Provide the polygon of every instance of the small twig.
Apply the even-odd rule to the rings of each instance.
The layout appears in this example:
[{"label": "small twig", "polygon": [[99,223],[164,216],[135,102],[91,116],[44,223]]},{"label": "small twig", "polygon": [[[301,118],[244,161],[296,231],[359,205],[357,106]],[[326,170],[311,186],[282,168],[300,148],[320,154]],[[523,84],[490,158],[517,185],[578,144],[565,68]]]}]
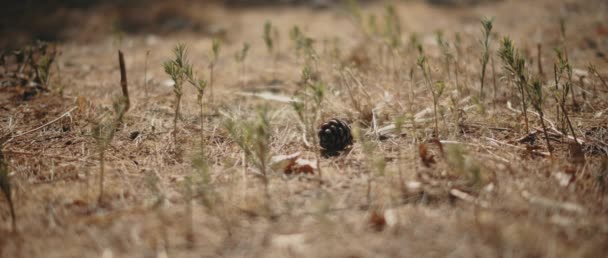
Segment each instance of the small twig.
[{"label": "small twig", "polygon": [[580,205],[575,203],[569,202],[560,202],[549,199],[544,197],[536,196],[531,195],[527,190],[522,190],[521,196],[529,202],[535,204],[549,208],[559,209],[565,211],[581,214],[585,214],[586,210]]},{"label": "small twig", "polygon": [[[518,149],[523,150],[527,150],[526,148],[518,146],[504,142],[488,137],[482,137],[492,142],[507,146]],[[532,153],[537,154],[539,154],[545,156],[549,156],[551,155],[547,152],[543,152],[537,151],[532,150]]]},{"label": "small twig", "polygon": [[125,98],[125,108],[124,112],[128,111],[130,107],[130,101],[128,92],[127,81],[126,66],[125,64],[123,52],[119,50],[118,52],[120,71],[120,75],[121,77],[120,82],[122,90],[123,95]]},{"label": "small twig", "polygon": [[488,202],[479,199],[465,192],[461,191],[457,189],[451,189],[450,192],[451,195],[457,198],[467,202],[470,203],[477,205],[483,208],[489,208],[490,206]]}]

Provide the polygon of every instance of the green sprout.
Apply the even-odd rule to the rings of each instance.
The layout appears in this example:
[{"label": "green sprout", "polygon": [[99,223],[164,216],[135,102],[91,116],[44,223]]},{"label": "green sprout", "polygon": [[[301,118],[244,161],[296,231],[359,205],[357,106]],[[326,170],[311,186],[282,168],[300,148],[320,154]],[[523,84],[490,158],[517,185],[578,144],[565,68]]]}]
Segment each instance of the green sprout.
[{"label": "green sprout", "polygon": [[266,21],[264,25],[264,31],[263,38],[269,55],[271,56],[273,64],[273,69],[272,73],[274,78],[276,70],[277,56],[276,52],[275,51],[275,46],[278,42],[278,31],[277,29],[273,27],[272,23],[270,21]]},{"label": "green sprout", "polygon": [[316,126],[319,122],[320,116],[321,118],[322,104],[324,99],[326,88],[325,83],[313,79],[311,75],[312,74],[310,66],[304,66],[302,73],[301,82],[306,86],[295,95],[297,100],[292,102],[292,105],[303,128],[305,137],[312,140],[313,149],[317,156],[317,169],[319,172],[319,177],[322,178],[322,173],[320,165],[320,155],[319,141],[317,133]]},{"label": "green sprout", "polygon": [[481,64],[481,72],[480,81],[481,85],[480,92],[480,99],[484,99],[484,88],[485,80],[487,65],[489,61],[490,53],[490,40],[493,24],[494,18],[484,18],[481,22],[482,26],[482,30],[483,38],[481,42],[482,48],[483,46],[483,51],[482,56],[480,60]]},{"label": "green sprout", "polygon": [[220,52],[221,46],[221,41],[218,39],[214,38],[212,42],[212,50],[213,58],[209,65],[210,74],[209,75],[209,85],[210,91],[209,89],[210,99],[211,103],[213,103],[214,97],[213,96],[214,75],[215,67],[219,59]]},{"label": "green sprout", "polygon": [[542,107],[544,101],[542,89],[542,82],[537,78],[533,78],[527,88],[528,93],[532,106],[539,114],[541,123],[550,155],[552,155],[553,150],[548,135],[546,126],[544,122],[544,115]]},{"label": "green sprout", "polygon": [[519,52],[514,46],[511,40],[507,37],[504,37],[501,43],[501,47],[498,53],[503,63],[503,69],[508,72],[508,76],[514,80],[520,95],[522,112],[524,116],[526,133],[529,133],[529,129],[527,113],[526,90],[528,82],[525,73],[525,59],[521,56]]},{"label": "green sprout", "polygon": [[246,159],[257,168],[264,184],[267,211],[270,211],[270,200],[268,167],[271,157],[272,130],[270,122],[269,107],[266,105],[258,108],[255,121],[247,120],[240,120],[230,119],[224,122],[224,126],[229,133],[232,139],[240,148],[244,152]]},{"label": "green sprout", "polygon": [[246,58],[250,48],[250,44],[247,42],[245,42],[241,50],[235,54],[235,58],[236,62],[240,64],[241,72],[240,70],[241,82],[245,83],[244,82],[244,77],[243,79],[246,70],[245,63]]},{"label": "green sprout", "polygon": [[180,108],[182,95],[183,95],[183,84],[187,79],[187,71],[192,69],[187,59],[187,50],[185,44],[179,44],[173,49],[174,59],[167,61],[163,63],[165,73],[169,75],[173,81],[174,93],[176,98],[175,103],[175,107],[173,129],[172,136],[173,134],[174,145],[177,150],[178,144],[177,135],[178,129],[177,125],[179,117]]},{"label": "green sprout", "polygon": [[208,84],[206,80],[197,78],[193,72],[191,66],[188,66],[185,72],[189,84],[195,88],[197,92],[197,102],[199,105],[199,119],[201,130],[200,145],[201,155],[205,156],[204,149],[205,144],[204,129],[204,103],[203,99],[206,88]]},{"label": "green sprout", "polygon": [[426,84],[428,88],[431,93],[433,100],[434,122],[435,125],[434,130],[434,136],[439,138],[438,119],[438,109],[439,99],[443,93],[445,88],[445,82],[439,81],[433,84],[430,68],[424,55],[421,55],[417,61],[417,65],[422,72]]},{"label": "green sprout", "polygon": [[[578,143],[574,129],[568,115],[568,112],[566,108],[567,95],[571,92],[570,88],[572,87],[572,75],[573,71],[571,66],[567,58],[563,52],[559,49],[555,49],[557,60],[554,64],[555,95],[556,100],[558,103],[563,115],[563,119],[561,131],[567,134],[566,125],[563,125],[565,123],[569,128],[577,145]],[[565,75],[567,78],[566,82],[561,84],[561,91],[560,88],[560,78]],[[559,109],[558,112],[558,119],[559,117]]]}]

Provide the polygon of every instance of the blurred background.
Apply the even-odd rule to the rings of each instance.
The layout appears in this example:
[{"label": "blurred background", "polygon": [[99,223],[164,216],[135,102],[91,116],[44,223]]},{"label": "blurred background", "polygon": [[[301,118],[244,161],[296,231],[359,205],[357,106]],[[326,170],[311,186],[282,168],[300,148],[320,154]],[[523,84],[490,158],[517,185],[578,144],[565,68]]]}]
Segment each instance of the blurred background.
[{"label": "blurred background", "polygon": [[[48,41],[63,41],[67,40],[88,41],[98,40],[100,36],[119,33],[132,34],[158,34],[162,35],[185,32],[194,32],[202,34],[213,34],[218,33],[218,29],[212,21],[217,18],[221,19],[222,12],[231,11],[237,11],[243,8],[276,8],[278,12],[282,8],[308,8],[320,11],[341,6],[346,0],[177,0],[173,1],[151,0],[132,0],[128,1],[114,0],[56,0],[42,1],[28,0],[24,1],[14,0],[4,1],[0,14],[0,48],[14,48],[37,39]],[[417,0],[444,7],[464,7],[497,0]],[[358,0],[362,4],[381,0]]]}]

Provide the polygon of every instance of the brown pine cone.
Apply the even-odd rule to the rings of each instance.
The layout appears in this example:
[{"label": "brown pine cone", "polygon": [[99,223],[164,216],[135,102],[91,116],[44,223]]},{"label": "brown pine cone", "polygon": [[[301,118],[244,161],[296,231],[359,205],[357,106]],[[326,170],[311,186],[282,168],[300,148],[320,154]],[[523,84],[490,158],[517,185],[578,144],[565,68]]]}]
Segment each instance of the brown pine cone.
[{"label": "brown pine cone", "polygon": [[319,127],[318,132],[319,139],[321,148],[323,149],[324,154],[334,155],[339,151],[345,150],[344,149],[353,143],[353,139],[350,126],[345,121],[335,118],[324,123]]}]

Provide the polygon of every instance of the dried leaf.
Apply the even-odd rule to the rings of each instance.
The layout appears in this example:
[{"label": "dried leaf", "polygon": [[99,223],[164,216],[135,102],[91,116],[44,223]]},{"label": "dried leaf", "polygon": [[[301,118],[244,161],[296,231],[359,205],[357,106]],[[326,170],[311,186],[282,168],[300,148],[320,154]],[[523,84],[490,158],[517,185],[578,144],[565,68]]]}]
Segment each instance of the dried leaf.
[{"label": "dried leaf", "polygon": [[387,223],[384,214],[377,211],[373,211],[370,216],[369,221],[370,227],[374,230],[379,232],[383,230]]},{"label": "dried leaf", "polygon": [[433,155],[429,153],[428,148],[426,144],[419,144],[419,154],[422,162],[425,167],[431,167],[431,165],[436,163],[435,159]]}]

